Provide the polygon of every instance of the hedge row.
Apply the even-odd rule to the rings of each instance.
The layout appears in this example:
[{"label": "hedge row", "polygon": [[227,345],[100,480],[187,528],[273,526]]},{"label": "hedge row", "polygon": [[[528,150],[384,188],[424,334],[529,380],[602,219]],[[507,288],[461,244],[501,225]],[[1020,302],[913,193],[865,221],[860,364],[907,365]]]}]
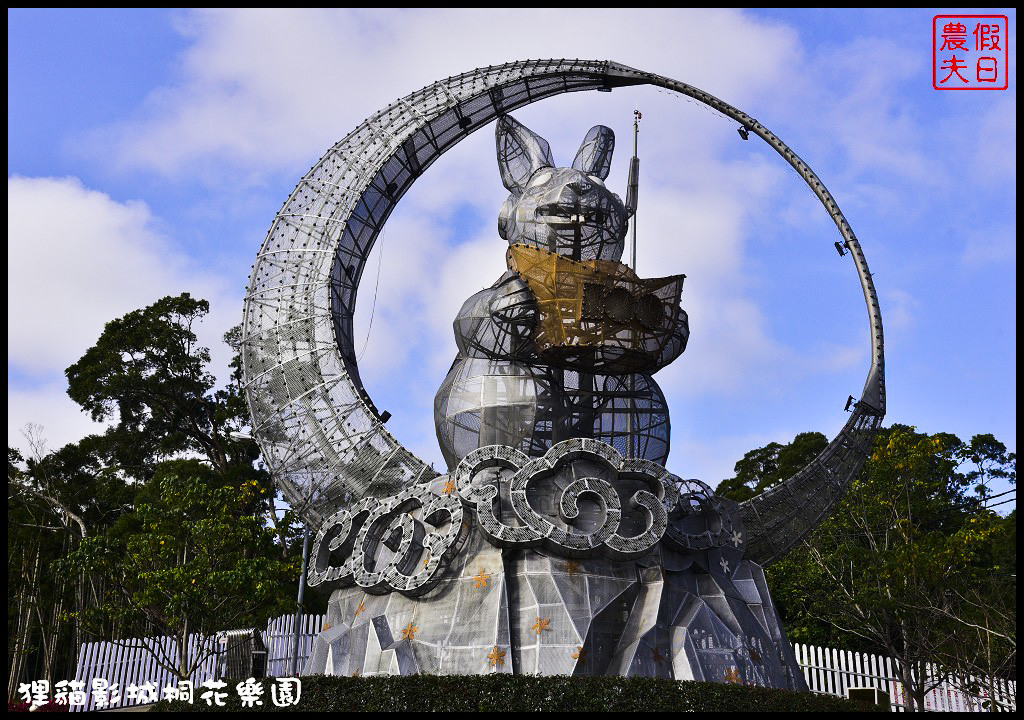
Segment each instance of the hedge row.
[{"label": "hedge row", "polygon": [[[888,707],[853,702],[837,697],[709,682],[684,682],[652,678],[537,676],[501,674],[470,676],[434,676],[428,675],[361,677],[308,676],[301,678],[301,696],[297,706],[279,709],[271,701],[271,679],[263,680],[263,704],[245,711],[315,711],[324,712],[355,711],[391,712],[402,711],[506,711],[525,712],[548,711],[657,711],[672,712],[695,711],[838,712],[863,711],[887,711]],[[152,711],[219,711],[236,712],[243,709],[234,681],[226,681],[226,707],[210,707],[199,697],[205,689],[197,688],[194,705],[179,701],[158,703]]]}]

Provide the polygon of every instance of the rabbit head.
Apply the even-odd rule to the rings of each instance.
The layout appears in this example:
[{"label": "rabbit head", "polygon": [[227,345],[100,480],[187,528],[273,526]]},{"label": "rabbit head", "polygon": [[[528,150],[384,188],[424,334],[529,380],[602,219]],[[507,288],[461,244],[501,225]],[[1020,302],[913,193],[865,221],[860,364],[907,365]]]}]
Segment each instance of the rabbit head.
[{"label": "rabbit head", "polygon": [[609,173],[614,145],[614,132],[609,128],[598,124],[588,132],[570,168],[555,168],[548,142],[506,114],[498,119],[496,133],[498,163],[503,184],[511,193],[500,211],[498,225],[499,235],[511,244],[525,244],[552,251],[578,261],[593,259],[619,261],[623,251],[628,215],[621,199],[605,187],[604,180]]}]

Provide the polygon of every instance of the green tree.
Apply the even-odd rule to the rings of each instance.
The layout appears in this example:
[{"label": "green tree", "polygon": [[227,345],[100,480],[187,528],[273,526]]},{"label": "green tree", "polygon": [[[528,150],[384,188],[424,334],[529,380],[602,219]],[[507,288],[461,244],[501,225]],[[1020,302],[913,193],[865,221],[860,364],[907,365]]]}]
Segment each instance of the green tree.
[{"label": "green tree", "polygon": [[742,459],[735,464],[735,476],[721,482],[716,490],[717,494],[727,497],[737,502],[743,502],[780,483],[793,475],[821,452],[828,444],[826,437],[819,432],[807,432],[797,435],[791,443],[784,445],[774,442],[746,453]]},{"label": "green tree", "polygon": [[[947,588],[945,602],[933,602],[921,608],[922,612],[941,614],[955,629],[956,641],[943,645],[941,662],[955,677],[960,685],[969,689],[977,696],[986,696],[989,709],[1012,710],[1009,698],[1002,697],[996,682],[996,678],[1014,678],[1016,664],[1016,511],[1004,518],[986,510],[970,520],[977,525],[977,532],[987,535],[988,541],[980,550],[972,583],[966,586],[953,585]],[[1010,466],[1002,465],[1000,469],[1008,473],[1002,477],[1015,481],[1015,473]],[[973,476],[973,470],[966,475]]]},{"label": "green tree", "polygon": [[[208,303],[183,292],[109,322],[94,346],[66,371],[70,396],[97,420],[117,419],[106,437],[112,461],[140,483],[133,510],[122,515],[104,536],[84,539],[69,561],[98,573],[106,579],[105,594],[98,606],[80,614],[88,628],[100,633],[114,626],[140,634],[166,634],[184,640],[191,633],[225,629],[240,622],[253,623],[289,603],[285,599],[298,571],[288,552],[288,518],[279,518],[274,505],[275,490],[269,474],[256,465],[259,448],[241,432],[249,418],[239,387],[240,366],[236,355],[229,384],[219,390],[209,369],[210,352],[198,344],[195,328],[209,311]],[[265,518],[278,527],[279,544],[272,543]],[[230,331],[224,339],[237,350],[240,330]],[[181,665],[175,670],[186,675],[190,668]],[[199,454],[199,459],[182,460],[181,456]]]},{"label": "green tree", "polygon": [[[971,638],[978,635],[977,619],[987,611],[996,623],[992,600],[976,591],[991,581],[993,554],[1004,522],[969,491],[981,466],[989,476],[1014,477],[1014,458],[992,452],[997,446],[984,442],[966,444],[950,434],[924,435],[909,427],[897,425],[879,432],[870,458],[836,512],[794,552],[768,569],[768,579],[790,631],[796,638],[883,653],[895,659],[896,670],[917,709],[923,709],[925,693],[959,668],[977,661],[985,649]],[[991,652],[1006,652],[1006,646],[991,641]],[[941,673],[930,672],[931,665],[941,665]],[[1001,603],[1008,597],[1002,588]]]},{"label": "green tree", "polygon": [[[51,453],[34,441],[27,457],[9,450],[8,588],[10,684],[31,677],[69,676],[73,672],[74,652],[86,632],[108,640],[150,634],[162,628],[180,635],[179,616],[153,602],[153,593],[170,594],[177,606],[189,608],[197,632],[232,618],[214,612],[219,603],[234,603],[226,568],[214,565],[194,548],[176,544],[182,559],[174,569],[166,564],[170,556],[146,557],[144,536],[167,526],[151,521],[164,505],[234,541],[234,548],[218,548],[229,561],[242,552],[241,572],[258,584],[261,566],[281,597],[268,599],[264,590],[251,589],[247,596],[260,602],[237,604],[238,617],[256,623],[258,612],[273,613],[294,590],[279,579],[297,575],[288,545],[295,542],[289,516],[276,512],[273,479],[259,464],[258,446],[243,433],[249,416],[239,386],[240,366],[236,355],[230,382],[219,390],[209,369],[210,353],[197,342],[195,329],[208,312],[208,303],[185,294],[168,298],[109,322],[95,344],[67,371],[69,395],[97,420],[114,420],[110,430]],[[171,594],[168,577],[182,577],[191,572],[190,580],[211,577],[207,585],[195,588],[207,600],[197,605],[189,589]],[[192,497],[200,486],[211,493],[206,505],[180,505],[180,495]],[[263,529],[269,520],[277,529],[277,542],[268,544]],[[237,352],[240,330],[236,327],[225,338]],[[64,648],[65,661],[54,655],[54,648]],[[58,564],[69,555],[82,562]]]},{"label": "green tree", "polygon": [[[250,419],[240,387],[240,326],[229,330],[224,339],[235,351],[230,380],[224,388],[216,390],[216,380],[209,370],[210,352],[199,344],[194,328],[209,312],[209,303],[186,294],[162,298],[148,307],[130,313],[107,324],[99,339],[66,373],[69,382],[68,395],[96,420],[118,419],[106,436],[112,463],[143,483],[154,474],[156,462],[186,453],[199,453],[222,477],[252,478],[258,475],[261,482],[269,485],[274,480],[266,473],[253,467],[260,454],[256,443],[242,432]],[[264,506],[265,515],[277,530],[282,557],[289,555],[291,516],[278,514],[271,491]]]},{"label": "green tree", "polygon": [[138,479],[150,476],[154,462],[185,452],[200,452],[218,472],[227,475],[240,466],[247,470],[258,455],[253,442],[236,436],[248,420],[236,383],[215,391],[216,380],[209,370],[210,350],[199,345],[193,327],[209,313],[209,303],[184,293],[175,297],[164,297],[152,305],[109,322],[94,346],[66,370],[69,396],[97,421],[118,418],[111,434],[120,467],[133,472]]},{"label": "green tree", "polygon": [[1001,479],[1015,484],[1015,453],[1007,453],[1006,446],[990,434],[982,434],[974,436],[962,452],[963,459],[972,465],[964,477],[972,484],[982,502],[986,503],[991,493],[991,484],[994,479]]},{"label": "green tree", "polygon": [[121,512],[129,508],[134,492],[103,457],[104,438],[93,435],[53,453],[46,451],[40,428],[30,427],[24,432],[31,449],[27,459],[16,449],[8,448],[8,626],[9,694],[23,677],[51,679],[73,675],[73,651],[83,640],[83,630],[72,614],[97,599],[103,579],[77,567],[68,573],[54,573],[53,563],[75,547],[85,537],[105,531]]},{"label": "green tree", "polygon": [[[174,637],[180,649],[187,647],[190,634],[208,636],[218,630],[263,624],[267,616],[292,608],[291,591],[299,571],[296,559],[283,559],[275,545],[275,534],[254,510],[269,490],[256,479],[225,478],[200,460],[186,459],[160,462],[151,481],[139,492],[134,510],[121,516],[106,535],[87,538],[61,563],[64,568],[82,567],[107,577],[107,593],[99,605],[81,614],[86,626],[97,629],[113,625],[147,631],[141,634]],[[177,660],[161,644],[152,642],[152,651],[161,664],[186,679],[214,648],[190,658],[183,652]]]}]

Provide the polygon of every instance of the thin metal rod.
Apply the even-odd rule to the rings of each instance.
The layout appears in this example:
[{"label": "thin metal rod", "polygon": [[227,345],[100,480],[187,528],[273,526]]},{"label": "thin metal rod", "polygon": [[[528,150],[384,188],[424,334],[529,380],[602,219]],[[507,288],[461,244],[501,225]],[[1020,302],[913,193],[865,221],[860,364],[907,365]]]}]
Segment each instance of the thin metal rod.
[{"label": "thin metal rod", "polygon": [[[636,227],[637,221],[637,216],[634,212],[631,225],[632,238],[631,249],[631,257],[632,269],[635,273],[637,268],[636,247],[636,243],[637,231]],[[634,110],[634,148],[633,157],[638,159],[638,139],[639,121],[642,115],[638,110]]]},{"label": "thin metal rod", "polygon": [[291,661],[290,676],[298,676],[298,660],[300,637],[300,630],[304,605],[304,593],[306,582],[306,575],[309,550],[309,530],[308,526],[304,525],[303,542],[303,554],[301,576],[300,574],[296,614],[295,619],[293,650]]},{"label": "thin metal rod", "polygon": [[[627,457],[632,458],[639,455],[639,448],[634,452],[634,427],[633,429],[635,406],[634,394],[635,390],[635,377],[631,373],[629,383],[629,410],[627,414],[627,434],[628,442]],[[636,255],[636,236],[637,214],[634,208],[631,224],[632,241],[631,246],[631,258],[632,270],[636,273],[637,264]],[[640,110],[634,109],[634,135],[633,162],[630,169],[637,166],[638,150],[638,127],[641,116]],[[630,178],[631,182],[636,182],[638,187],[638,178]],[[635,202],[638,206],[638,194]]]}]

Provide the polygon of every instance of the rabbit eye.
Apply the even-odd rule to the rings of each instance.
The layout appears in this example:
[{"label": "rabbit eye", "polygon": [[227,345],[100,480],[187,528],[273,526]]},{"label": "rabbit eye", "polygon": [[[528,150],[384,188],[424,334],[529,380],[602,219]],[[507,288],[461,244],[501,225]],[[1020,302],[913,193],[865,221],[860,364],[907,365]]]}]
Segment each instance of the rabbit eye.
[{"label": "rabbit eye", "polygon": [[536,174],[530,181],[528,186],[532,187],[538,186],[547,182],[552,177],[552,173],[547,171]]}]

